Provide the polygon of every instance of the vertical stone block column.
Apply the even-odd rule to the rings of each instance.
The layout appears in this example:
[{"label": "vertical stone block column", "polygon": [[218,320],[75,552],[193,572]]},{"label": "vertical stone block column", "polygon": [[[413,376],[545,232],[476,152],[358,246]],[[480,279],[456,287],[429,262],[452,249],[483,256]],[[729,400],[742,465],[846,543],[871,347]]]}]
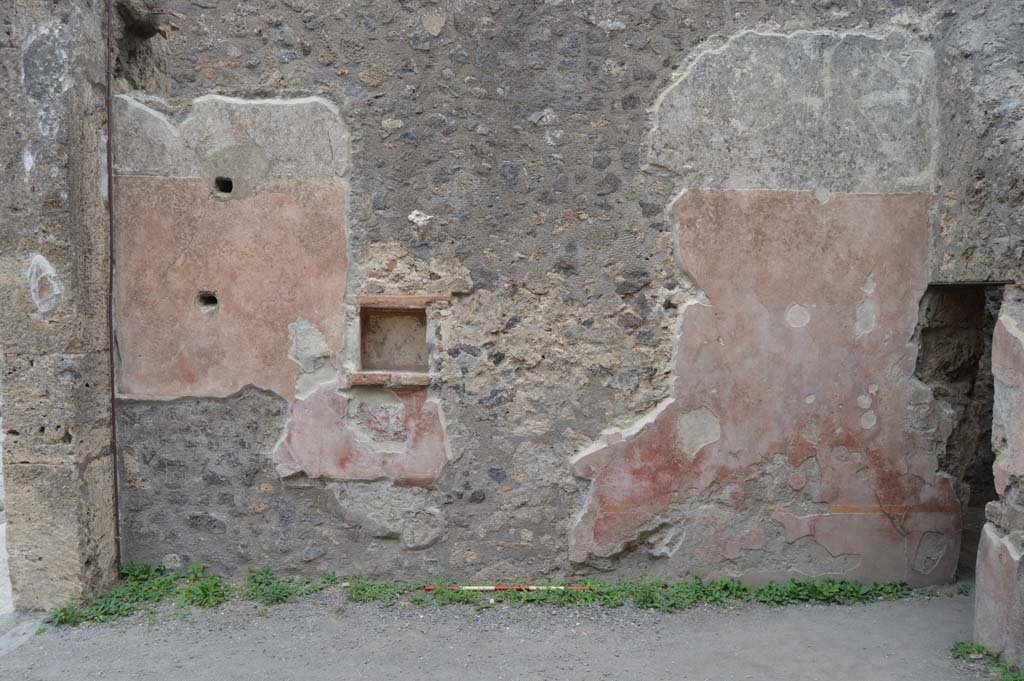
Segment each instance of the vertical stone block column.
[{"label": "vertical stone block column", "polygon": [[20,0],[6,19],[10,39],[0,50],[0,146],[4,179],[0,186],[0,412],[4,434],[3,457],[7,549],[15,606],[21,609],[48,608],[67,600],[87,597],[107,587],[116,575],[113,457],[111,452],[106,309],[108,235],[104,195],[105,134],[103,2]]},{"label": "vertical stone block column", "polygon": [[983,530],[978,552],[975,619],[975,640],[990,650],[1001,653],[1006,660],[1018,665],[1024,664],[1024,564],[1021,559],[1024,552],[1024,286],[1011,286],[1006,289],[993,340],[993,373],[995,380],[993,427],[993,447],[996,453],[994,469],[996,490],[1001,497],[986,508],[987,522]]}]

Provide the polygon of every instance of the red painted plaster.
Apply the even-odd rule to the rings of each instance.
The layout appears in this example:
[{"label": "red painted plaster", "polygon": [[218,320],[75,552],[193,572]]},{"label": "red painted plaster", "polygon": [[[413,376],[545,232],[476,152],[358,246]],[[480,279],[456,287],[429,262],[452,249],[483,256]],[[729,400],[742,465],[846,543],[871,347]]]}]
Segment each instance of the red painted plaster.
[{"label": "red painted plaster", "polygon": [[[838,194],[822,205],[807,191],[698,191],[685,193],[674,206],[682,264],[705,293],[709,304],[692,304],[684,310],[676,355],[674,401],[634,435],[598,446],[576,458],[575,472],[592,483],[590,496],[571,531],[572,559],[614,555],[659,525],[696,520],[687,508],[716,490],[731,487],[739,490],[726,500],[738,522],[758,515],[765,500],[744,500],[743,485],[774,454],[783,452],[794,467],[813,456],[821,473],[813,501],[828,506],[826,513],[801,517],[780,497],[777,511],[759,529],[777,522],[785,526],[790,543],[808,535],[835,557],[848,554],[862,557],[851,576],[925,583],[947,580],[955,569],[960,527],[959,503],[947,478],[937,474],[932,432],[919,428],[935,405],[928,389],[913,378],[917,347],[912,341],[919,299],[927,284],[928,195]],[[745,543],[710,541],[683,549],[711,564],[725,565]],[[936,564],[920,563],[917,544],[927,532],[937,533],[947,542]],[[694,416],[706,409],[717,417],[719,433]],[[786,472],[787,489],[805,487]],[[695,452],[686,451],[687,442],[704,444]]]}]

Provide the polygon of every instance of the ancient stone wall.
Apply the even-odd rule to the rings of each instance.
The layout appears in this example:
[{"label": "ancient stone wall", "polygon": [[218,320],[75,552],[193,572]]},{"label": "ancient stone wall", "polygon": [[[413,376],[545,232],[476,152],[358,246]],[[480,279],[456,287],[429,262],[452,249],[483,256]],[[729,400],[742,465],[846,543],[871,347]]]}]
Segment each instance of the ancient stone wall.
[{"label": "ancient stone wall", "polygon": [[[914,373],[918,303],[928,282],[939,113],[936,53],[948,15],[924,5],[907,9],[745,7],[646,5],[358,4],[344,10],[314,3],[228,7],[169,3],[180,16],[165,62],[172,100],[120,97],[117,200],[119,220],[118,327],[126,548],[138,560],[203,560],[235,575],[263,561],[300,570],[467,577],[554,576],[608,569],[729,574],[755,579],[812,573],[936,582],[952,577],[959,538],[959,502],[938,464],[953,422]],[[427,363],[417,371],[384,370],[364,351],[370,331],[388,322],[426,336]],[[423,320],[371,315],[419,295]]]},{"label": "ancient stone wall", "polygon": [[115,578],[114,466],[111,455],[107,307],[107,218],[103,202],[105,153],[104,56],[101,4],[81,2],[19,2],[4,2],[0,43],[0,94],[3,116],[0,132],[4,180],[0,185],[0,369],[0,407],[2,411],[6,536],[15,605],[21,608],[49,607],[102,590]]},{"label": "ancient stone wall", "polygon": [[944,282],[985,281],[1019,281],[1024,260],[1024,218],[1020,209],[1024,194],[1019,178],[1024,159],[1024,43],[1021,39],[1023,5],[1022,0],[970,0],[949,4],[936,37],[939,75],[939,123],[942,133],[936,169],[936,227],[933,232],[932,280]]},{"label": "ancient stone wall", "polygon": [[[873,2],[577,2],[256,0],[242,3],[172,0],[147,14],[140,3],[117,2],[115,148],[117,413],[124,558],[179,565],[194,559],[235,577],[262,563],[292,572],[482,579],[568,577],[604,572],[736,576],[752,580],[819,574],[937,584],[953,577],[959,545],[961,458],[946,451],[978,438],[977,409],[920,381],[921,299],[930,283],[1017,280],[1022,252],[1013,173],[1020,156],[1015,3]],[[53,349],[32,335],[4,338],[4,395],[5,461],[25,463],[58,445],[83,453],[82,430],[99,444],[105,369],[100,278],[105,248],[97,169],[101,87],[94,62],[43,67],[43,72],[92,74],[28,87],[42,142],[10,141],[12,169],[53,187],[46,204],[30,203],[32,230],[73,205],[84,217],[75,251],[59,248],[63,227],[18,244],[6,262],[12,328],[54,331],[73,318],[77,335]],[[14,426],[7,396],[36,395],[37,415],[61,414],[62,394],[48,383],[71,374],[78,421]],[[43,176],[37,149],[67,149],[68,175]],[[25,467],[23,494],[66,488]],[[84,124],[46,135],[71,103]],[[94,551],[91,531],[78,524],[67,536]],[[73,33],[82,44],[99,36],[94,15],[90,29]]]}]

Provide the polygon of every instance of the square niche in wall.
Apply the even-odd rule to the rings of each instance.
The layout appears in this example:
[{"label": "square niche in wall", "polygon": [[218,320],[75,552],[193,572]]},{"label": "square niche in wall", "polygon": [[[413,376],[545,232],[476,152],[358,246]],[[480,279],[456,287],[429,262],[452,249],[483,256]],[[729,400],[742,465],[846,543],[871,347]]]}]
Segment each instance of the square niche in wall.
[{"label": "square niche in wall", "polygon": [[364,307],[360,307],[360,346],[361,368],[366,371],[427,372],[429,367],[429,354],[426,338],[426,308],[396,309]]},{"label": "square niche in wall", "polygon": [[427,308],[431,303],[450,299],[442,295],[401,296],[362,295],[358,297],[360,326],[360,370],[353,375],[353,385],[427,386],[430,382],[429,371],[430,348],[427,341]]}]

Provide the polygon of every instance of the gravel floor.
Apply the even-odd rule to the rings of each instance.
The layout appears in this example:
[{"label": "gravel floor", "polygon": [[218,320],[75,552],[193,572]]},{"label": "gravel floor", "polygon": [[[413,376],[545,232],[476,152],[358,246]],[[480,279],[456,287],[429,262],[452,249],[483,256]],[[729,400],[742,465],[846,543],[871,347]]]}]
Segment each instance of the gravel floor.
[{"label": "gravel floor", "polygon": [[987,672],[950,659],[949,650],[954,641],[971,638],[972,596],[946,595],[851,607],[801,606],[775,609],[747,605],[731,610],[706,607],[669,615],[627,607],[617,609],[498,606],[478,612],[469,606],[425,607],[401,604],[392,607],[347,604],[339,588],[294,603],[268,608],[249,602],[233,602],[209,612],[163,605],[157,612],[110,625],[47,629],[0,659],[0,680],[65,679],[146,679],[150,681],[378,679],[584,679],[854,681],[921,680],[944,681],[985,678]]}]

